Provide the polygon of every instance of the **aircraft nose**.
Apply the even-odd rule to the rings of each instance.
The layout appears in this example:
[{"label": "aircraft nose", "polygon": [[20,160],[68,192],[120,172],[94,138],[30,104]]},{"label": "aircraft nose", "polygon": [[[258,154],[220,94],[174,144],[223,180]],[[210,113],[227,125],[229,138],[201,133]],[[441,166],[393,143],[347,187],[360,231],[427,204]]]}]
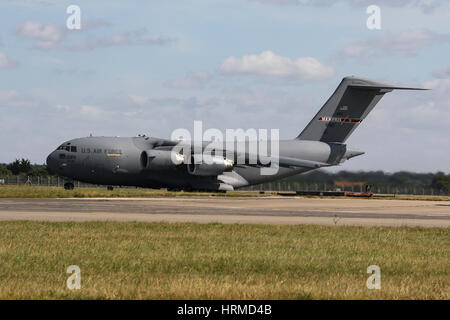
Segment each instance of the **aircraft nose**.
[{"label": "aircraft nose", "polygon": [[46,160],[47,169],[49,172],[50,173],[55,173],[57,168],[57,162],[55,152],[51,152],[53,153],[49,154]]}]

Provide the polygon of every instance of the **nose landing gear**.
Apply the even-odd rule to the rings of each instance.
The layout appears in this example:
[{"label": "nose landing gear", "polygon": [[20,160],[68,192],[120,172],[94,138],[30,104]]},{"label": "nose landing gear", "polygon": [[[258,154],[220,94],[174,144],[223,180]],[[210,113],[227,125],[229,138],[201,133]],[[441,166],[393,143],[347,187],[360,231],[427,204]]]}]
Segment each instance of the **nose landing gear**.
[{"label": "nose landing gear", "polygon": [[68,182],[64,184],[64,189],[67,190],[73,190],[74,188],[74,184],[72,182]]}]

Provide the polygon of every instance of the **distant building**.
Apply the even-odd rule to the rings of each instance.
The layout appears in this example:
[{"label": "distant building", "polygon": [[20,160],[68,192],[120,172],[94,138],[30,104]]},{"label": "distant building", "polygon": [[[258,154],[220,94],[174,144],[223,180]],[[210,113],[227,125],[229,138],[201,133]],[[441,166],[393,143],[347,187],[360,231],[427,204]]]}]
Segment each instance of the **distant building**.
[{"label": "distant building", "polygon": [[360,186],[362,187],[366,185],[366,182],[364,181],[357,182],[349,181],[338,181],[334,180],[333,182],[336,187],[349,187]]},{"label": "distant building", "polygon": [[351,188],[352,190],[356,187],[359,187],[360,191],[366,190],[364,191],[369,192],[371,188],[370,187],[365,181],[356,181],[358,182],[352,181],[340,181],[334,180],[333,182],[336,188],[336,192],[337,191],[345,190],[345,188]]}]

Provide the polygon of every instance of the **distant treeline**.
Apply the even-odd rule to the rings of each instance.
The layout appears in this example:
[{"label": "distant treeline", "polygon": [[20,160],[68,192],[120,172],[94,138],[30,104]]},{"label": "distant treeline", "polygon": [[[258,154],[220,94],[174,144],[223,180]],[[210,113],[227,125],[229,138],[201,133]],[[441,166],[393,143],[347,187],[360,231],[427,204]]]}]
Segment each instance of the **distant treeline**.
[{"label": "distant treeline", "polygon": [[[341,182],[362,182],[373,187],[389,187],[393,188],[397,187],[402,188],[406,187],[411,188],[430,188],[450,192],[450,175],[442,172],[432,173],[418,173],[405,171],[401,171],[393,173],[388,173],[381,171],[341,171],[334,173],[321,169],[287,178],[282,180],[285,183],[293,182],[307,184],[311,185],[315,184],[333,186],[336,181]],[[32,164],[28,159],[18,159],[8,164],[0,164],[0,178],[14,175],[27,176],[37,176],[42,177],[51,176],[47,170],[45,165]]]},{"label": "distant treeline", "polygon": [[397,187],[401,188],[406,187],[411,188],[430,188],[442,190],[448,192],[450,189],[450,175],[442,172],[432,173],[418,173],[405,171],[401,171],[393,173],[387,173],[383,171],[340,171],[335,173],[322,170],[316,170],[311,172],[286,178],[285,181],[292,181],[310,184],[315,184],[313,183],[332,185],[337,181],[342,182],[362,182],[373,187]]},{"label": "distant treeline", "polygon": [[32,164],[29,160],[21,158],[23,159],[18,159],[8,164],[0,164],[0,177],[5,177],[14,175],[29,176],[40,176],[42,177],[50,175],[45,165]]}]

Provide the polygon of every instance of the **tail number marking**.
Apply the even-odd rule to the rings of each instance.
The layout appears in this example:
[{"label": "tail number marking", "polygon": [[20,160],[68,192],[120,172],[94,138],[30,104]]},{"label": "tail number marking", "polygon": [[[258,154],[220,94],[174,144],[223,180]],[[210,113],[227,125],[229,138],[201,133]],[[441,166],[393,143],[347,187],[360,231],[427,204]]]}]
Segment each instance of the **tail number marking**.
[{"label": "tail number marking", "polygon": [[348,123],[359,123],[363,120],[362,119],[354,118],[348,118],[330,117],[319,117],[318,120],[321,121],[329,122]]}]

